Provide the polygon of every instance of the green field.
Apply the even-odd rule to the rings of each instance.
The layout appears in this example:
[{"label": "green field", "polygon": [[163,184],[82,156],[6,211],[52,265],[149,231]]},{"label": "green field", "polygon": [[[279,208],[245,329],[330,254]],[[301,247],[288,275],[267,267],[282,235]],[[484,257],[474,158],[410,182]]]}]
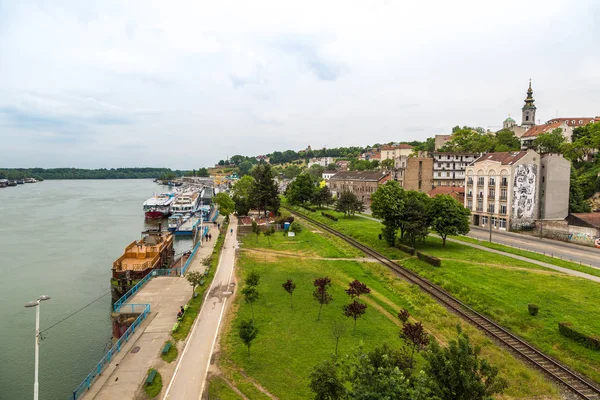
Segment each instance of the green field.
[{"label": "green field", "polygon": [[[348,260],[364,256],[338,239],[325,234],[316,228],[303,225],[304,229],[295,240],[278,233],[271,237],[271,246],[262,235],[257,243],[254,234],[242,237],[243,245],[237,263],[239,273],[243,278],[251,269],[261,273],[261,284],[257,287],[262,297],[254,304],[255,322],[259,332],[252,345],[250,358],[238,335],[239,321],[252,317],[250,308],[238,294],[233,305],[233,318],[228,321],[222,338],[219,366],[223,374],[251,399],[265,397],[249,380],[254,380],[275,396],[287,399],[307,399],[313,396],[308,386],[310,372],[314,365],[329,357],[335,351],[335,342],[331,332],[331,324],[338,319],[346,325],[346,331],[339,342],[339,355],[349,354],[361,344],[368,350],[385,342],[396,347],[404,345],[399,336],[400,323],[395,315],[402,308],[408,309],[416,320],[422,321],[427,330],[442,344],[456,336],[456,325],[461,324],[474,343],[483,346],[483,356],[499,367],[504,377],[511,383],[503,398],[531,398],[535,395],[558,399],[557,390],[543,378],[539,372],[530,369],[494,344],[476,329],[464,323],[415,287],[399,279],[379,263]],[[363,299],[368,305],[367,313],[357,321],[356,333],[352,332],[353,321],[343,316],[341,306],[350,301],[344,290],[353,279],[358,279],[369,286],[372,292]],[[325,276],[331,277],[333,302],[323,307],[321,320],[317,322],[318,304],[312,299],[313,279]],[[297,284],[293,297],[293,309],[290,305],[290,296],[280,287],[289,278]]]},{"label": "green field", "polygon": [[[442,268],[435,268],[413,257],[402,261],[401,264],[438,284],[477,310],[484,313],[548,354],[559,359],[594,380],[600,383],[600,352],[591,350],[560,335],[558,329],[558,322],[570,322],[579,330],[593,336],[600,331],[600,311],[597,306],[600,300],[600,286],[595,282],[571,276],[526,262],[476,249],[456,243],[448,243],[444,249],[439,238],[431,235],[423,242],[418,242],[417,249],[442,259]],[[323,217],[318,213],[308,213],[313,217],[374,248],[391,258],[398,258],[406,254],[378,239],[381,223],[360,217],[344,218],[341,214],[330,212],[341,217],[335,222]],[[528,316],[527,306],[531,302],[541,307],[537,317]]]}]

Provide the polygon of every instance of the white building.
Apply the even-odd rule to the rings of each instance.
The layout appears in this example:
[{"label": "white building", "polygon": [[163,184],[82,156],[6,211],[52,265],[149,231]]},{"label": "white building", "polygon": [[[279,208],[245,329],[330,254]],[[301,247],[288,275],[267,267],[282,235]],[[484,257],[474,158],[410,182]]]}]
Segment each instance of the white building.
[{"label": "white building", "polygon": [[440,153],[436,152],[432,154],[434,162],[433,165],[433,187],[445,186],[462,187],[465,183],[465,175],[466,167],[482,155],[478,153]]},{"label": "white building", "polygon": [[324,172],[322,175],[322,179],[326,180],[327,181],[338,172],[336,171],[332,171],[330,172]]},{"label": "white building", "polygon": [[311,158],[307,166],[309,168],[313,165],[319,165],[323,167],[327,167],[327,165],[334,163],[334,161],[333,157],[314,157],[316,158]]}]

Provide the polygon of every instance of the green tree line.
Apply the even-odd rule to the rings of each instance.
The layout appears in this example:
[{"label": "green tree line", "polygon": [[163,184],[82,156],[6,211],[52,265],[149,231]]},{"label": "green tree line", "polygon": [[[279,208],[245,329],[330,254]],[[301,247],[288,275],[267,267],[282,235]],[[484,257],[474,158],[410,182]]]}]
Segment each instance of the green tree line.
[{"label": "green tree line", "polygon": [[0,179],[7,179],[11,180],[32,177],[38,179],[48,180],[57,179],[145,179],[158,178],[168,176],[177,177],[185,175],[187,171],[177,170],[173,170],[166,168],[156,168],[147,167],[143,168],[117,168],[105,169],[107,168],[95,169],[65,168],[53,168],[49,169],[39,168],[34,168],[26,169],[22,168],[0,169]]}]

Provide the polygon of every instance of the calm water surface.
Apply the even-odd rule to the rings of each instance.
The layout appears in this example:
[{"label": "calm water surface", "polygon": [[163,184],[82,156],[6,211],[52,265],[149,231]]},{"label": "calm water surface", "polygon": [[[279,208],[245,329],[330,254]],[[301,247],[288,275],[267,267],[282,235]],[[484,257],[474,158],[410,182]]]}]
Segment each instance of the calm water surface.
[{"label": "calm water surface", "polygon": [[[33,398],[35,308],[23,308],[23,304],[45,294],[53,297],[41,305],[41,331],[97,298],[110,291],[109,280],[113,261],[121,255],[126,245],[140,237],[140,231],[149,226],[144,221],[141,203],[155,192],[167,190],[149,180],[92,180],[43,182],[0,189],[0,399],[13,400]],[[72,391],[103,356],[111,342],[111,326],[110,322],[111,298],[109,294],[74,316],[47,331],[40,347],[40,400],[67,399]],[[176,252],[187,250],[192,243],[177,240]]]}]

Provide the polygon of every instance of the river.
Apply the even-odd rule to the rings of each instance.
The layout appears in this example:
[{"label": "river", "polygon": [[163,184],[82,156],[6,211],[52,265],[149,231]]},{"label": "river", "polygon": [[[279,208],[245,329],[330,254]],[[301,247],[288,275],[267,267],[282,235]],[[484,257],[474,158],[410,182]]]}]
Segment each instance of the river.
[{"label": "river", "polygon": [[[13,400],[33,398],[35,308],[24,308],[24,304],[45,294],[52,298],[41,303],[41,331],[107,293],[103,298],[44,333],[40,348],[39,399],[44,400],[68,399],[72,391],[103,356],[111,342],[110,312],[111,308],[110,282],[112,262],[121,255],[126,245],[139,238],[142,230],[153,225],[145,223],[141,203],[155,192],[168,190],[148,180],[57,180],[0,189],[0,274],[0,399]],[[176,240],[176,253],[189,249],[192,240]]]}]

